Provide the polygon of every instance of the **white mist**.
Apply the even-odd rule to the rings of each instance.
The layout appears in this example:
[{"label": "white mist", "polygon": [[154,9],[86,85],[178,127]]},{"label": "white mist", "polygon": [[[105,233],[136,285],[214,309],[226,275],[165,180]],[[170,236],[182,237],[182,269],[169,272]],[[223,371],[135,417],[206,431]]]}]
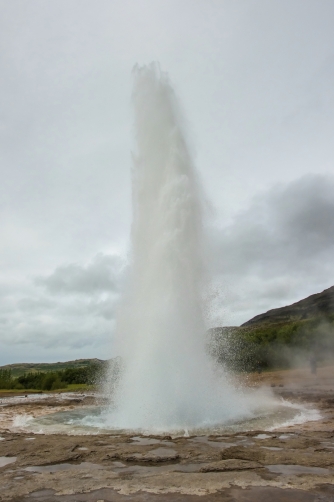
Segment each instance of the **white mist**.
[{"label": "white mist", "polygon": [[229,384],[225,373],[218,375],[205,351],[205,324],[203,318],[202,290],[205,279],[205,258],[203,248],[202,204],[201,191],[192,159],[187,146],[176,98],[167,75],[161,72],[157,64],[134,69],[135,83],[133,97],[135,114],[136,148],[133,165],[133,195],[132,262],[131,274],[119,313],[116,333],[117,349],[123,360],[125,369],[116,393],[116,409],[110,412],[110,425],[123,428],[162,431],[206,427],[252,416],[252,402]]}]

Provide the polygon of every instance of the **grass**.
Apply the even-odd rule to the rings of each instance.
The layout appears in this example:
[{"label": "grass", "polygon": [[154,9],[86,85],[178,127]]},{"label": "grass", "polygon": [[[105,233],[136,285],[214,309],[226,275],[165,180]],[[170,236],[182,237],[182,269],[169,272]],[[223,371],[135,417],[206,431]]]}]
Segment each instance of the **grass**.
[{"label": "grass", "polygon": [[70,392],[83,391],[94,390],[97,388],[93,385],[83,384],[69,384],[66,388],[49,391],[45,390],[35,389],[0,389],[0,394],[16,394],[18,395],[35,393],[44,394],[53,394],[61,392]]},{"label": "grass", "polygon": [[10,369],[13,377],[16,378],[25,374],[30,373],[46,372],[53,371],[51,372],[61,371],[70,368],[74,369],[85,368],[90,366],[96,364],[96,361],[101,361],[94,359],[79,359],[79,360],[63,362],[51,363],[19,363],[0,366],[0,369]]},{"label": "grass", "polygon": [[89,390],[95,390],[97,386],[85,384],[69,384],[64,391],[77,391],[82,390],[80,391]]}]

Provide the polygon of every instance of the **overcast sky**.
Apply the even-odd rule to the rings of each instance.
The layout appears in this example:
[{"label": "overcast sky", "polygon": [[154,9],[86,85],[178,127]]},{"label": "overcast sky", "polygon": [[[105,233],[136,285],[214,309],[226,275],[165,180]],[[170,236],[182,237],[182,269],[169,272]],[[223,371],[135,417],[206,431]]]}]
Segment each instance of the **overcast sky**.
[{"label": "overcast sky", "polygon": [[131,152],[134,142],[131,101],[133,65],[159,61],[163,70],[168,72],[186,118],[189,141],[208,201],[212,206],[208,236],[212,254],[211,325],[237,325],[264,311],[290,303],[334,285],[334,0],[0,0],[0,169],[0,364],[19,362],[52,361],[91,357],[107,358],[114,356],[112,339],[116,308],[125,274],[131,219]]}]

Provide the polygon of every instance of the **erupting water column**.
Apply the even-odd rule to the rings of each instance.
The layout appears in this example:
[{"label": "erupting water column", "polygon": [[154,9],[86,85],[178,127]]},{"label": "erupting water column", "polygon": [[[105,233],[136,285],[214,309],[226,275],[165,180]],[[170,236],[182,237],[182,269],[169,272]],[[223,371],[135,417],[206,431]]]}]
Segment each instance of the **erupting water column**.
[{"label": "erupting water column", "polygon": [[134,69],[135,86],[133,94],[137,148],[133,168],[132,266],[128,286],[121,305],[117,326],[117,347],[125,365],[125,371],[116,395],[117,408],[111,419],[114,425],[123,428],[154,430],[158,431],[211,425],[223,422],[235,416],[247,416],[246,404],[226,382],[217,381],[205,351],[205,327],[203,319],[202,292],[204,273],[201,191],[182,128],[182,123],[175,96],[167,75],[161,72],[157,64]]}]

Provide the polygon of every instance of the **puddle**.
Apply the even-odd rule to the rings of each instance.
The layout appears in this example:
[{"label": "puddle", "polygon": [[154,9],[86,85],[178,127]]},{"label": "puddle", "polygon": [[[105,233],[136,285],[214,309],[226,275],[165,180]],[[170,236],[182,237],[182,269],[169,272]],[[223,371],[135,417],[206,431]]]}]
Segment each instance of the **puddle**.
[{"label": "puddle", "polygon": [[258,439],[262,440],[265,439],[272,438],[272,436],[267,434],[259,434],[255,436],[254,435],[254,439]]},{"label": "puddle", "polygon": [[155,438],[148,438],[136,436],[131,438],[130,439],[140,445],[147,446],[145,445],[162,444],[170,446],[174,446],[176,444],[172,442],[173,441],[154,439]]},{"label": "puddle", "polygon": [[261,446],[261,448],[273,451],[277,451],[282,450],[284,449],[280,447],[269,447]]},{"label": "puddle", "polygon": [[0,441],[5,440],[5,438],[1,437],[0,436]]},{"label": "puddle", "polygon": [[77,450],[79,450],[83,451],[84,450],[88,450],[88,448],[86,447],[78,447]]},{"label": "puddle", "polygon": [[[250,439],[243,439],[239,441],[238,442],[237,444],[239,445],[241,444],[243,446],[251,446],[255,444],[254,442],[249,440]],[[236,444],[232,444],[233,446],[236,445]]]},{"label": "puddle", "polygon": [[304,466],[298,465],[284,465],[278,464],[276,465],[267,465],[265,466],[270,472],[288,475],[290,474],[294,475],[295,474],[329,474],[330,470],[325,468],[313,467]]},{"label": "puddle", "polygon": [[30,440],[34,440],[37,438],[33,437],[29,437],[27,438],[24,439],[28,441]]},{"label": "puddle", "polygon": [[171,467],[175,468],[172,470],[175,472],[190,472],[188,473],[194,472],[198,472],[202,469],[200,468],[208,464],[200,463],[202,464],[177,464]]},{"label": "puddle", "polygon": [[189,439],[189,441],[197,443],[201,443],[217,448],[227,448],[232,446],[236,446],[236,443],[226,443],[228,442],[210,440],[207,436],[198,436],[191,439]]},{"label": "puddle", "polygon": [[200,463],[202,464],[179,464],[156,466],[149,466],[135,465],[127,467],[120,467],[112,470],[120,474],[129,473],[143,475],[155,473],[160,472],[185,472],[189,473],[194,472],[199,472],[201,467],[207,464]]},{"label": "puddle", "polygon": [[17,459],[17,457],[6,457],[2,456],[4,457],[0,457],[0,467],[3,467],[16,461]]},{"label": "puddle", "polygon": [[148,466],[134,465],[132,466],[127,467],[123,467],[112,469],[116,472],[120,474],[128,473],[135,474],[143,475],[148,474],[164,471],[164,472],[172,470],[173,466],[169,465],[157,466]]},{"label": "puddle", "polygon": [[260,446],[260,448],[263,448],[265,450],[269,450],[274,451],[283,450],[283,448],[279,448],[278,446]]},{"label": "puddle", "polygon": [[169,448],[168,448],[161,447],[157,448],[148,452],[149,456],[166,457],[168,457],[173,456],[177,454],[176,450]]},{"label": "puddle", "polygon": [[137,436],[139,437],[131,437],[130,439],[135,442],[139,444],[144,446],[147,445],[159,444],[162,442],[158,440],[151,438],[144,438]]},{"label": "puddle", "polygon": [[279,439],[283,439],[283,440],[287,439],[291,439],[294,435],[295,437],[295,434],[290,433],[292,434],[283,434],[278,437]]},{"label": "puddle", "polygon": [[22,469],[29,472],[41,472],[39,473],[48,472],[56,472],[70,470],[74,470],[89,469],[93,470],[102,469],[103,466],[96,464],[88,462],[83,462],[78,464],[63,463],[59,464],[39,466],[30,466]]},{"label": "puddle", "polygon": [[118,461],[114,461],[113,464],[116,468],[119,468],[126,467],[126,464],[123,463]]}]

